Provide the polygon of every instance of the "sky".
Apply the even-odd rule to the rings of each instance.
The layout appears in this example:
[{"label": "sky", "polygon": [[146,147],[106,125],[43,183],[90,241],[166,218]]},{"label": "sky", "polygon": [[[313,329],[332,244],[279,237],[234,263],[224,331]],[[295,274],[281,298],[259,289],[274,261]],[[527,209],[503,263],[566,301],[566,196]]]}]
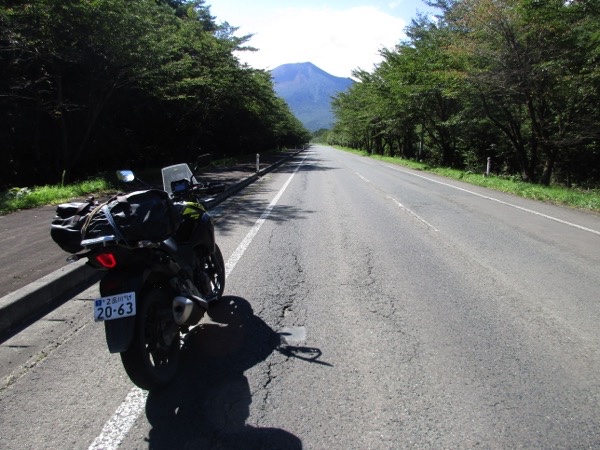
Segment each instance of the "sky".
[{"label": "sky", "polygon": [[334,76],[350,78],[353,70],[360,69],[372,72],[376,65],[382,61],[379,51],[383,48],[392,48],[405,38],[404,29],[419,12],[424,13],[432,11],[420,0],[331,0],[327,1],[311,0],[205,0],[205,6],[209,6],[211,15],[215,17],[217,23],[228,22],[231,26],[238,27],[237,36],[254,35],[247,45],[257,48],[258,52],[240,52],[236,55],[242,61],[257,69],[271,70],[283,64],[310,62]]}]

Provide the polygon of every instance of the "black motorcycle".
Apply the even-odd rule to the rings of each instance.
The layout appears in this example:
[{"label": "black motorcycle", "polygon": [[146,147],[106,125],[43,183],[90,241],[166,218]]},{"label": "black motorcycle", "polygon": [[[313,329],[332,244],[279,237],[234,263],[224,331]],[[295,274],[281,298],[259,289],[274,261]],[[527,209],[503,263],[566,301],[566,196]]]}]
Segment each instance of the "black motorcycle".
[{"label": "black motorcycle", "polygon": [[[187,164],[179,164],[162,169],[163,190],[147,189],[117,196],[104,203],[92,201],[59,205],[51,229],[51,236],[63,249],[72,253],[71,261],[87,258],[87,264],[104,272],[99,285],[101,298],[94,300],[94,320],[104,322],[109,352],[120,353],[125,370],[134,384],[143,389],[152,390],[165,386],[175,377],[179,363],[183,337],[191,327],[199,323],[210,304],[222,296],[225,284],[225,266],[222,254],[215,241],[214,226],[211,218],[199,201],[200,196],[215,188],[197,182]],[[118,177],[126,183],[136,179],[131,171],[118,171]]]}]

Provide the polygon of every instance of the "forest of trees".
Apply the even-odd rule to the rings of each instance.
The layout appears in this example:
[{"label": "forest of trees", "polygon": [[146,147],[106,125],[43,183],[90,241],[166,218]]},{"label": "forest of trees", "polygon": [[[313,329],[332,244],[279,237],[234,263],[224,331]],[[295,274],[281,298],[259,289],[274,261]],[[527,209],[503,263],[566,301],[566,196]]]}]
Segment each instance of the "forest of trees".
[{"label": "forest of trees", "polygon": [[275,94],[270,74],[241,64],[233,52],[240,50],[253,51],[244,46],[250,37],[234,37],[235,29],[226,22],[218,24],[203,0],[4,0],[0,6],[0,141],[3,163],[0,167],[1,187],[50,184],[80,179],[100,172],[124,167],[157,166],[180,162],[193,162],[199,153],[209,153],[218,158],[300,146],[309,139],[309,133]]},{"label": "forest of trees", "polygon": [[600,2],[596,0],[434,0],[427,3],[441,12],[435,17],[418,16],[406,30],[408,38],[394,48],[382,50],[383,61],[371,73],[359,69],[353,74],[358,80],[348,92],[338,95],[333,103],[337,121],[328,138],[330,143],[365,150],[369,152],[422,160],[431,164],[482,172],[489,156],[496,173],[546,185],[553,183],[584,188],[600,187]]}]

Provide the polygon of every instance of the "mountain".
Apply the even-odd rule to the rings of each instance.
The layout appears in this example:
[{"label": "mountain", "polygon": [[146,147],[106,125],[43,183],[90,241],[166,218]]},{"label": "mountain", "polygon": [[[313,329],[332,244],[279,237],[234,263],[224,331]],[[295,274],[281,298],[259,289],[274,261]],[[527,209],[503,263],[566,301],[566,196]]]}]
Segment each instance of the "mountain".
[{"label": "mountain", "polygon": [[304,63],[286,64],[279,66],[271,71],[276,94],[285,100],[293,113],[309,131],[313,132],[323,128],[329,129],[335,121],[330,105],[332,97],[340,92],[346,91],[354,82],[351,78],[336,77],[326,72],[309,62]]}]

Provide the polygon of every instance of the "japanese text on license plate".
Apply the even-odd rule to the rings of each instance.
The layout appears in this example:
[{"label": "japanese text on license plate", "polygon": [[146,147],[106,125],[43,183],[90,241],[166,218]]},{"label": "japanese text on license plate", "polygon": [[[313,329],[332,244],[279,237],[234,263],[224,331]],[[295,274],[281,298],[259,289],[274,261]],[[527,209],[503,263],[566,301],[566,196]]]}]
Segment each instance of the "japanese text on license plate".
[{"label": "japanese text on license plate", "polygon": [[94,321],[100,321],[112,320],[125,317],[134,316],[136,313],[136,299],[135,292],[130,292],[99,298],[94,301]]}]

